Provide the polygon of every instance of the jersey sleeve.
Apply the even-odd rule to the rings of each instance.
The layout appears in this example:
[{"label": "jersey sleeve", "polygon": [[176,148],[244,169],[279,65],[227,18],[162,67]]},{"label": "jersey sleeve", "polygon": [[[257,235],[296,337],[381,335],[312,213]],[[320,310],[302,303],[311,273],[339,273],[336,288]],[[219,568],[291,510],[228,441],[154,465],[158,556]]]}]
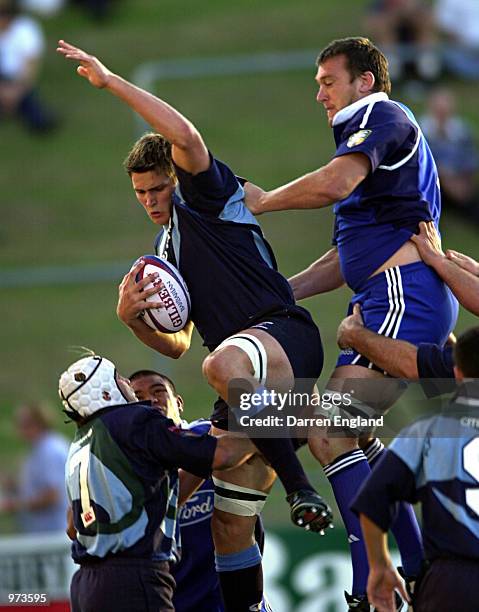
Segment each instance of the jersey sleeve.
[{"label": "jersey sleeve", "polygon": [[399,501],[407,501],[414,504],[417,500],[416,496],[415,475],[408,465],[396,454],[388,450],[379,460],[369,476],[361,487],[351,506],[352,512],[365,514],[368,518],[385,532],[389,530],[394,520],[398,510]]},{"label": "jersey sleeve", "polygon": [[451,346],[447,345],[442,348],[435,344],[427,343],[423,343],[418,346],[417,357],[417,365],[420,378],[454,378],[454,373],[453,350]]},{"label": "jersey sleeve", "polygon": [[442,348],[435,344],[427,343],[423,343],[418,346],[417,357],[417,366],[420,383],[425,394],[429,398],[448,393],[452,393],[456,387],[454,372],[453,350],[452,346],[447,345]]},{"label": "jersey sleeve", "polygon": [[147,420],[142,422],[138,435],[140,440],[140,446],[150,460],[156,461],[162,466],[169,469],[182,468],[199,477],[206,478],[210,476],[217,442],[216,438],[207,434],[200,435],[188,430],[183,430],[172,421],[152,409]]},{"label": "jersey sleeve", "polygon": [[336,151],[335,157],[353,153],[363,153],[369,158],[371,165],[372,173],[380,166],[387,166],[390,170],[395,164],[400,162],[413,152],[418,136],[418,129],[401,109],[392,103],[385,102],[376,104],[367,119],[345,133]]},{"label": "jersey sleeve", "polygon": [[206,170],[195,175],[186,172],[175,164],[175,170],[178,178],[181,195],[187,206],[200,213],[206,214],[219,215],[230,200],[238,191],[242,199],[244,193],[237,178],[228,166],[216,159],[210,154],[210,167]]}]

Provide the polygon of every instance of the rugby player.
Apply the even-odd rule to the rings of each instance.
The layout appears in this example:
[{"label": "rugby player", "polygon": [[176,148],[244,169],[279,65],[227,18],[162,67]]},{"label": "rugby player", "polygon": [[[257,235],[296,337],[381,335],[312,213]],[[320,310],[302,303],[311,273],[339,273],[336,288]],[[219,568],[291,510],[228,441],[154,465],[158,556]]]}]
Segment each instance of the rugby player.
[{"label": "rugby player", "polygon": [[[274,255],[253,216],[244,205],[244,188],[229,168],[210,154],[198,130],[182,115],[165,102],[112,73],[95,57],[63,41],[59,41],[58,51],[68,59],[79,62],[78,73],[97,88],[105,89],[122,100],[161,134],[146,134],[134,145],[125,162],[136,197],[154,223],[162,228],[156,242],[156,253],[177,266],[186,282],[192,299],[191,320],[183,330],[174,334],[164,334],[149,328],[140,316],[145,308],[161,307],[161,302],[146,302],[145,297],[157,293],[161,288],[145,290],[152,277],[136,283],[136,275],[144,264],[139,261],[121,282],[117,314],[142,342],[164,355],[177,358],[189,348],[194,324],[211,354],[203,361],[203,373],[220,396],[212,416],[213,432],[228,428],[228,388],[231,380],[244,380],[259,392],[267,388],[282,390],[293,389],[297,379],[310,379],[312,388],[322,369],[323,356],[319,331],[306,310],[296,305],[289,283],[277,270]],[[265,459],[259,455],[245,467],[230,474],[215,473],[215,507],[212,524],[218,570],[226,609],[240,612],[260,606],[262,599],[261,553],[254,539],[254,526],[277,474],[285,488],[293,523],[321,533],[331,522],[331,511],[311,485],[297,457],[290,436],[279,439],[255,438],[255,444]]]},{"label": "rugby player", "polygon": [[[218,577],[215,567],[214,547],[211,531],[211,521],[214,504],[214,484],[211,478],[204,480],[180,470],[180,506],[178,516],[181,539],[181,559],[170,568],[176,583],[173,599],[173,604],[176,612],[223,612],[224,608]],[[172,380],[164,374],[151,370],[139,370],[129,376],[130,384],[138,400],[143,403],[148,402],[182,428],[198,434],[209,433],[211,426],[210,420],[201,419],[188,423],[182,419],[184,410],[183,398],[178,393]],[[260,516],[256,522],[255,538],[262,554],[264,543],[264,532]],[[262,612],[268,612],[269,608],[267,602],[263,601]],[[193,489],[194,493],[185,502],[184,499]]]},{"label": "rugby player", "polygon": [[460,386],[454,398],[441,414],[420,420],[401,431],[378,463],[353,502],[353,509],[360,514],[370,565],[367,593],[370,601],[378,612],[394,611],[393,592],[397,588],[405,596],[401,581],[390,559],[387,542],[387,534],[399,501],[421,502],[426,563],[419,581],[414,587],[413,604],[415,612],[439,611],[444,612],[476,612],[479,599],[479,506],[478,502],[479,398],[479,327],[474,327],[460,336],[455,347],[455,376]]},{"label": "rugby player", "polygon": [[[318,56],[316,80],[319,86],[317,101],[324,106],[329,124],[333,129],[337,150],[332,160],[326,165],[268,193],[251,184],[246,184],[247,206],[256,214],[278,210],[321,208],[335,203],[334,247],[305,270],[290,280],[297,300],[332,290],[346,283],[355,293],[350,306],[360,302],[366,327],[389,337],[404,339],[416,345],[422,342],[444,344],[454,326],[457,315],[457,304],[432,268],[425,264],[411,239],[421,221],[433,221],[437,227],[440,213],[440,193],[436,166],[427,144],[411,111],[402,104],[388,99],[391,87],[386,57],[366,38],[348,38],[331,42]],[[379,439],[368,439],[361,451],[354,436],[328,437],[326,431],[311,428],[309,441],[312,452],[322,464],[333,490],[349,536],[353,566],[353,593],[348,599],[351,610],[368,609],[366,597],[367,561],[358,519],[348,508],[357,487],[370,473],[369,461],[373,461],[385,450]],[[381,390],[361,383],[365,381],[379,381],[383,376],[368,359],[351,349],[342,351],[327,387],[328,392],[354,393],[358,400],[368,401],[357,392],[359,387],[381,397]],[[420,533],[412,509],[403,505],[393,528],[406,572],[411,575],[418,571],[422,555]],[[393,402],[393,397],[382,408]]]},{"label": "rugby player", "polygon": [[207,478],[213,469],[229,469],[248,459],[256,451],[249,440],[242,439],[232,446],[225,436],[218,438],[206,434],[198,435],[182,430],[157,410],[138,402],[128,380],[120,376],[112,362],[100,356],[90,354],[72,364],[60,377],[59,392],[66,413],[78,426],[66,463],[66,483],[71,512],[72,557],[81,567],[72,578],[71,599],[73,612],[103,612],[113,608],[121,612],[151,609],[167,612],[175,610],[171,600],[175,583],[168,564],[177,560],[178,531],[177,516],[178,486],[178,466],[201,478]]}]

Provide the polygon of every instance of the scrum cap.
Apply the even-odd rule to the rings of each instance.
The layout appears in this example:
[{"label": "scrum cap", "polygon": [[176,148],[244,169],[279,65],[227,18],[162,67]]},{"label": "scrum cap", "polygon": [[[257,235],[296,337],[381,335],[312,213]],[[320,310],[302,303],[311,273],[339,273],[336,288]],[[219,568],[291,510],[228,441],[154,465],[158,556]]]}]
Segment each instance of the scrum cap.
[{"label": "scrum cap", "polygon": [[103,408],[120,404],[127,400],[118,386],[115,374],[116,370],[115,365],[107,359],[96,355],[91,355],[74,362],[61,376],[59,382],[59,394],[63,404],[65,413],[75,420],[88,417]]}]

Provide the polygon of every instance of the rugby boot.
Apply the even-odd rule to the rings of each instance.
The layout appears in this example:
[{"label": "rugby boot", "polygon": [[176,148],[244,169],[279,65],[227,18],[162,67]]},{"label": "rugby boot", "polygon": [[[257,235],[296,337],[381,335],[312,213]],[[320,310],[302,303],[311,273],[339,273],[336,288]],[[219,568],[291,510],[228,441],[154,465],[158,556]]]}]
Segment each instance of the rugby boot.
[{"label": "rugby boot", "polygon": [[303,489],[294,492],[287,496],[287,500],[291,508],[291,519],[294,524],[306,530],[318,532],[323,536],[327,527],[332,528],[332,512],[329,506],[317,492]]}]

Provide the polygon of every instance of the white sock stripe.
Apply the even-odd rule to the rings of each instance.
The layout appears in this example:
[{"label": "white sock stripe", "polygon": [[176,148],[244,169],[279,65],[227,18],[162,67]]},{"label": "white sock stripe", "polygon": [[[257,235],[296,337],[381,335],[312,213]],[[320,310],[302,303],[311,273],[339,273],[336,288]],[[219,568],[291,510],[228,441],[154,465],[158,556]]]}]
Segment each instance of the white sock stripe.
[{"label": "white sock stripe", "polygon": [[327,475],[333,470],[341,469],[345,466],[358,461],[365,460],[366,458],[362,450],[359,449],[347,455],[347,456],[342,459],[338,461],[336,460],[325,466],[323,468],[324,473]]},{"label": "white sock stripe", "polygon": [[365,451],[364,449],[364,453],[369,462],[371,462],[377,455],[381,453],[384,448],[385,448],[383,443],[377,438],[376,437],[374,443],[369,446]]},{"label": "white sock stripe", "polygon": [[384,449],[384,445],[383,444],[383,448],[379,448],[374,451],[371,455],[367,455],[367,459],[370,464],[377,456],[381,454]]},{"label": "white sock stripe", "polygon": [[323,467],[327,468],[338,465],[352,457],[359,456],[360,456],[365,453],[360,449],[355,449],[357,450],[352,451],[346,455],[346,456],[341,459],[338,459],[338,458],[334,460],[330,463]]},{"label": "white sock stripe", "polygon": [[333,475],[337,473],[342,471],[350,466],[360,462],[364,462],[368,463],[367,459],[364,455],[361,457],[354,458],[343,464],[339,466],[333,466],[327,470],[324,468],[324,474],[329,478]]},{"label": "white sock stripe", "polygon": [[380,447],[384,447],[384,445],[379,438],[375,437],[366,449],[363,449],[363,453],[364,452],[366,456],[370,453],[376,450],[376,448]]}]

